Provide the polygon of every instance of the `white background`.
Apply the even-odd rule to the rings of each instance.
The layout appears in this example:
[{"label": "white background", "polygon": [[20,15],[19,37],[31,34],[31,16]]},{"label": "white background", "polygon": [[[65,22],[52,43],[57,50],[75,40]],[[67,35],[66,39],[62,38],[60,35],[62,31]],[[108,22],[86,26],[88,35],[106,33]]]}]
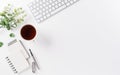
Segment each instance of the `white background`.
[{"label": "white background", "polygon": [[[120,75],[120,0],[81,0],[81,1],[63,11],[51,18],[47,20],[39,25],[36,24],[32,18],[32,16],[29,12],[24,5],[22,5],[26,10],[28,14],[28,16],[26,19],[25,24],[28,23],[35,25],[36,28],[38,32],[37,36],[35,39],[35,44],[28,44],[31,43],[24,40],[23,40],[25,45],[29,48],[32,48],[33,51],[38,60],[41,69],[38,75]],[[4,59],[5,56],[7,56],[7,51],[8,49],[6,48],[7,42],[12,38],[9,38],[8,33],[7,33],[2,30],[0,32],[0,41],[2,41],[6,42],[4,46],[5,47],[0,48],[0,59],[1,57],[0,64],[0,75],[14,75],[11,71],[6,64],[7,64]],[[20,74],[23,75],[34,75],[31,73],[31,69],[30,69]],[[20,4],[24,4],[26,3],[21,1],[23,0],[9,0],[11,1],[15,1]],[[19,34],[19,29],[23,26],[20,26],[17,31],[14,31],[18,34]],[[0,3],[3,4],[7,4],[6,2],[1,0]],[[20,38],[20,35],[18,35],[17,34],[18,38]],[[27,0],[26,1],[28,4]]]}]

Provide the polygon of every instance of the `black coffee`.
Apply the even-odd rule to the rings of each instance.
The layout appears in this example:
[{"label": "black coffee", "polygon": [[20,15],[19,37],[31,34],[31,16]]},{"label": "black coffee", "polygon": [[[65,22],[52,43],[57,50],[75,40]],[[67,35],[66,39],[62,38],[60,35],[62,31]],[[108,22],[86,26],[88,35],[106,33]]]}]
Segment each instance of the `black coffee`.
[{"label": "black coffee", "polygon": [[35,36],[36,34],[36,29],[31,25],[25,25],[21,30],[21,35],[24,39],[28,40],[32,40]]}]

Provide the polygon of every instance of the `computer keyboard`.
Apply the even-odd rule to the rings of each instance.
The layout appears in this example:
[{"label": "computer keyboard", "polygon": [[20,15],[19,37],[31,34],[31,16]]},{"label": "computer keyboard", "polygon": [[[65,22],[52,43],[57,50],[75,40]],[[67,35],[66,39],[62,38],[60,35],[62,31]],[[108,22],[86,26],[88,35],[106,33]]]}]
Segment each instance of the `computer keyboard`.
[{"label": "computer keyboard", "polygon": [[62,10],[70,6],[79,1],[81,0],[35,0],[28,5],[28,6],[30,9],[30,10],[32,13],[34,17],[38,24],[39,23],[40,23],[44,21],[52,16],[56,14]]}]

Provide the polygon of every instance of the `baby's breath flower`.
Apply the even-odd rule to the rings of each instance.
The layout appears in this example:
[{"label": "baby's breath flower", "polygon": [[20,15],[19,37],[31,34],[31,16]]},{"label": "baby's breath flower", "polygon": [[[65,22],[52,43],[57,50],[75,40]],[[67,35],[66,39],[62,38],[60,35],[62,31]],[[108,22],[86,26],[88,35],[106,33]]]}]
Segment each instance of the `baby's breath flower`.
[{"label": "baby's breath flower", "polygon": [[23,22],[25,17],[26,17],[25,11],[21,8],[14,8],[14,10],[10,4],[8,4],[8,7],[7,5],[1,13],[0,11],[0,27],[5,28],[7,28],[7,30],[10,30],[17,27],[19,24]]}]

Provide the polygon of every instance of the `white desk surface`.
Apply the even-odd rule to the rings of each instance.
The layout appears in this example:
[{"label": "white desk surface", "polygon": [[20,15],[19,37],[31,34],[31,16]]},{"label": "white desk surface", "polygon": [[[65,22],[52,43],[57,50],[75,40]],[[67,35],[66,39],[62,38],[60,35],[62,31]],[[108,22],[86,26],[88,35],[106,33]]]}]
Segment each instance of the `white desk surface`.
[{"label": "white desk surface", "polygon": [[[39,25],[37,25],[31,15],[29,10],[23,5],[22,5],[26,11],[27,11],[28,15],[25,22],[18,29],[13,31],[17,34],[19,34],[19,31],[22,26],[23,25],[28,23],[33,24],[37,29],[38,34],[35,40],[36,43],[28,44],[32,42],[28,42],[24,40],[22,40],[26,46],[27,48],[31,48],[33,51],[38,60],[41,69],[38,75],[120,75],[120,0],[81,0],[81,1],[63,11],[49,19]],[[7,35],[11,32],[4,32],[4,30],[0,30],[0,41],[4,41],[4,47],[0,48],[0,75],[14,75],[11,71],[6,64],[7,64],[4,59],[4,57],[8,54],[6,45],[8,41],[12,39]],[[31,69],[30,69],[20,74],[23,75],[35,75],[31,73]],[[22,4],[26,4],[20,0],[9,0],[12,1],[17,2],[16,6],[17,5]],[[0,4],[1,8],[4,4],[8,4],[4,0],[0,0]],[[20,35],[17,35],[17,38],[21,39]],[[25,2],[28,3],[27,0],[24,0],[22,1],[27,1]]]}]

